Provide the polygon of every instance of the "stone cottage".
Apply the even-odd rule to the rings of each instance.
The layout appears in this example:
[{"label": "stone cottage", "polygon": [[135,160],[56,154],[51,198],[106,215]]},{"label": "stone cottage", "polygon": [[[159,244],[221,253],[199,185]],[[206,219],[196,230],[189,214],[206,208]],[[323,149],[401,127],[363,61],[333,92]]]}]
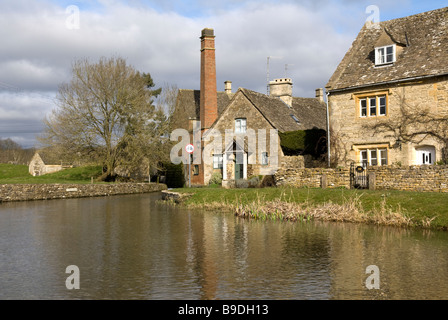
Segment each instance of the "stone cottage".
[{"label": "stone cottage", "polygon": [[[254,175],[264,174],[266,168],[275,161],[280,165],[283,154],[280,144],[276,150],[271,139],[278,141],[278,135],[273,138],[269,132],[286,132],[316,128],[321,129],[326,129],[326,106],[324,102],[323,89],[316,90],[316,98],[301,98],[292,96],[293,81],[289,78],[277,79],[270,82],[270,94],[268,95],[241,88],[232,93],[232,82],[226,81],[224,85],[225,91],[217,91],[216,79],[215,50],[215,38],[213,29],[203,29],[201,37],[201,71],[200,90],[179,90],[173,121],[174,128],[182,128],[189,131],[193,142],[194,126],[198,127],[201,133],[200,147],[195,149],[193,158],[202,153],[208,157],[199,163],[192,162],[191,170],[191,181],[193,185],[203,185],[208,184],[214,172],[219,172],[224,181],[239,179],[246,179]],[[218,141],[222,148],[217,152],[209,146]],[[233,139],[226,139],[226,132],[231,132]],[[255,144],[250,138],[255,135],[257,140]],[[264,136],[266,140],[260,143],[260,138]]]},{"label": "stone cottage", "polygon": [[[448,7],[407,17],[377,23],[367,22],[363,27],[326,86],[332,138],[331,153],[334,158],[338,152],[341,161],[362,163],[366,165],[379,166],[397,163],[404,165],[433,164],[441,159],[444,145],[432,137],[424,134],[420,135],[416,141],[403,141],[397,133],[399,129],[424,131],[432,125],[412,127],[412,123],[400,129],[398,120],[404,118],[403,110],[427,110],[437,116],[448,116]],[[393,133],[389,130],[374,130],[376,123],[396,123]]]},{"label": "stone cottage", "polygon": [[56,164],[57,162],[51,155],[45,152],[36,152],[31,159],[29,165],[29,173],[34,176],[39,176],[60,171],[65,168],[62,163]]}]

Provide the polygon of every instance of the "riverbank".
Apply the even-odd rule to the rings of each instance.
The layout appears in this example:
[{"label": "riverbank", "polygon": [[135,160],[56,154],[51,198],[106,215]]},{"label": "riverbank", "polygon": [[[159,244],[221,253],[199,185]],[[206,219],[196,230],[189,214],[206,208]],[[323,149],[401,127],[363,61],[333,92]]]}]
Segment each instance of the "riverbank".
[{"label": "riverbank", "polygon": [[0,202],[21,201],[59,199],[88,197],[109,196],[115,195],[134,194],[157,192],[167,189],[166,185],[153,183],[105,183],[101,184],[4,184],[0,185]]},{"label": "riverbank", "polygon": [[172,190],[181,194],[190,194],[178,202],[188,207],[231,212],[239,216],[252,219],[269,220],[306,221],[315,219],[319,220],[364,223],[405,227],[421,227],[426,228],[448,230],[448,197],[442,193],[426,193],[403,191],[330,189],[286,188],[240,189],[203,188],[184,188]]}]

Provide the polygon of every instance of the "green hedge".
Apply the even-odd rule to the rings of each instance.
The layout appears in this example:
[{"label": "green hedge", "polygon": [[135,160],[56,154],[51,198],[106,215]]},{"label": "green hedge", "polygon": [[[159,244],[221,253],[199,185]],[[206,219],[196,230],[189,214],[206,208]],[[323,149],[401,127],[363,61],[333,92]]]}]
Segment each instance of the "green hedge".
[{"label": "green hedge", "polygon": [[290,156],[305,154],[313,155],[311,156],[315,157],[319,157],[321,155],[326,153],[326,131],[321,129],[312,129],[308,130],[304,130],[294,131],[279,133],[280,139],[280,143],[283,151],[285,155]]},{"label": "green hedge", "polygon": [[183,171],[183,164],[176,165],[169,162],[163,164],[165,176],[166,176],[166,183],[168,188],[180,188],[184,187],[185,183],[185,179]]}]

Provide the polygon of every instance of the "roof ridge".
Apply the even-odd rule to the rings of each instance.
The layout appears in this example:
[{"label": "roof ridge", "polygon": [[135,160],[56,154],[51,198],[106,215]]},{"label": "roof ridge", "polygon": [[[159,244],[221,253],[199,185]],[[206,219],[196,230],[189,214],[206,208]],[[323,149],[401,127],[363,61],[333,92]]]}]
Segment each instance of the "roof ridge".
[{"label": "roof ridge", "polygon": [[380,22],[380,24],[391,22],[399,20],[403,20],[416,17],[422,15],[426,15],[441,11],[448,10],[448,7],[444,7],[442,8],[436,9],[418,13],[407,16],[401,17],[383,21]]}]

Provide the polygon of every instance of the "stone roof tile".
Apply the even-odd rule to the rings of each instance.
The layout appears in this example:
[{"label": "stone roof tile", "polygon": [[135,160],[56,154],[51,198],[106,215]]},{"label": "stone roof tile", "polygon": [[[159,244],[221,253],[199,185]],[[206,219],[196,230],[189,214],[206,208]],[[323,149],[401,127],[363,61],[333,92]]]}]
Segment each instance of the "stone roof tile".
[{"label": "stone roof tile", "polygon": [[[448,7],[431,11],[407,17],[382,22],[377,25],[369,22],[364,25],[357,37],[327,84],[327,89],[334,90],[365,86],[392,81],[404,80],[415,77],[435,76],[448,74]],[[402,53],[396,58],[396,62],[387,66],[376,67],[374,56],[375,45],[385,31],[394,42],[403,47]]]}]

